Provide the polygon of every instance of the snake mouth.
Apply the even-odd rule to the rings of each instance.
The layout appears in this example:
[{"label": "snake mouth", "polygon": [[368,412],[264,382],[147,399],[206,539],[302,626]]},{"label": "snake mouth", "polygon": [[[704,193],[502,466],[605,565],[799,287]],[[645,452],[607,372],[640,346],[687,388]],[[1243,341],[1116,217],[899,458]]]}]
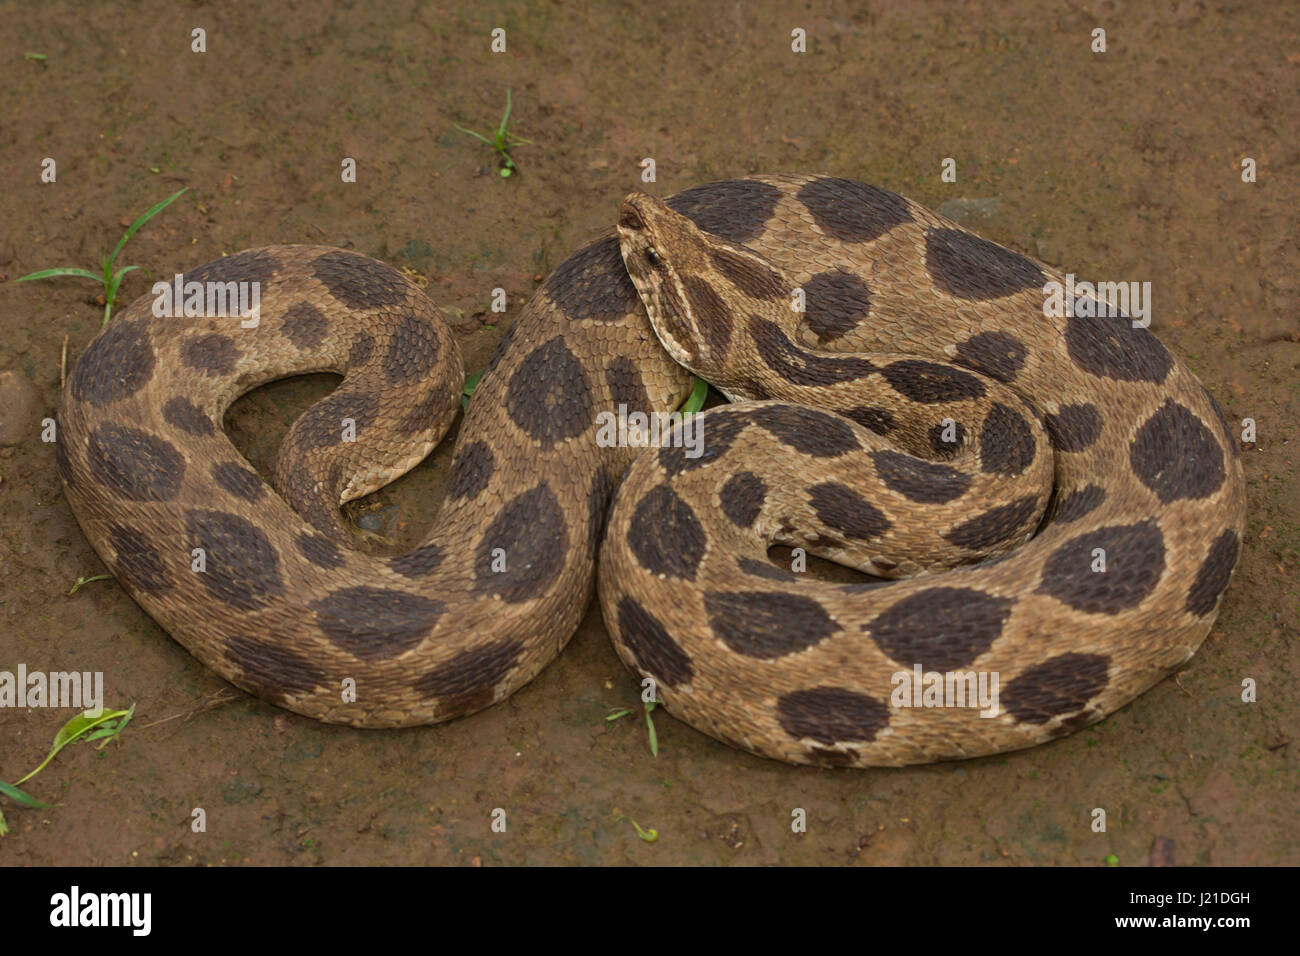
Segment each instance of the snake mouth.
[{"label": "snake mouth", "polygon": [[661,345],[678,364],[690,368],[695,356],[693,352],[685,346],[671,330],[673,324],[664,308],[663,297],[653,283],[641,281],[634,277],[633,282],[645,308],[652,328]]}]

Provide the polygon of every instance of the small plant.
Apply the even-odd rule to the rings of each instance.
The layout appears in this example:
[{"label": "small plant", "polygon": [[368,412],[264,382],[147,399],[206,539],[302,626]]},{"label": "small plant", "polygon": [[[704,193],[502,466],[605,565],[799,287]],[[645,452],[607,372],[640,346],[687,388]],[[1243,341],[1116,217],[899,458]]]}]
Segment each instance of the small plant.
[{"label": "small plant", "polygon": [[466,129],[454,123],[455,128],[482,141],[491,147],[499,155],[501,164],[500,173],[501,178],[509,178],[518,168],[508,150],[518,144],[533,145],[532,141],[519,137],[506,131],[511,111],[511,92],[508,88],[506,109],[499,126],[492,134],[491,138],[473,130]]},{"label": "small plant", "polygon": [[615,815],[615,822],[621,822],[626,821],[631,823],[640,839],[648,843],[652,843],[657,841],[659,837],[658,830],[651,828],[643,828],[633,819],[622,814]]},{"label": "small plant", "polygon": [[[88,742],[98,740],[103,740],[97,749],[101,750],[112,740],[118,737],[133,717],[135,706],[133,703],[130,708],[123,710],[103,710],[98,716],[92,717],[85,714],[79,714],[68,721],[57,733],[49,753],[35,769],[18,780],[17,784],[24,783],[38,773],[68,744],[82,737]],[[52,805],[38,801],[14,785],[0,781],[0,794],[21,806],[31,808],[47,808]],[[0,813],[0,838],[7,833],[8,829],[2,813]]]},{"label": "small plant", "polygon": [[75,595],[80,588],[90,583],[103,580],[109,580],[113,577],[108,574],[102,574],[89,577],[79,576],[68,593],[68,596]]},{"label": "small plant", "polygon": [[18,278],[17,282],[66,276],[75,276],[102,283],[105,308],[102,325],[107,326],[116,302],[119,289],[126,274],[141,267],[128,266],[114,272],[114,267],[117,257],[128,240],[148,221],[188,190],[187,186],[149,209],[130,226],[117,244],[111,254],[105,253],[102,259],[100,274],[76,267],[60,267],[38,271]]},{"label": "small plant", "polygon": [[[649,748],[653,756],[657,758],[658,754],[658,737],[651,714],[656,706],[663,702],[656,699],[644,702],[644,708],[647,730]],[[613,710],[605,717],[606,721],[611,723],[631,714],[631,710],[627,708],[618,708]]]}]

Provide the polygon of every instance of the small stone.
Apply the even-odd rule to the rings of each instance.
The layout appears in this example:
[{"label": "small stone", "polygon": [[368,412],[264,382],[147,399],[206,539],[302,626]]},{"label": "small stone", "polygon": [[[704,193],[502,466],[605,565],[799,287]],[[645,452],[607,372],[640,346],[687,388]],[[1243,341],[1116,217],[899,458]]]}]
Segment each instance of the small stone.
[{"label": "small stone", "polygon": [[961,224],[986,223],[994,217],[1000,208],[1000,200],[996,198],[955,198],[944,202],[935,210],[938,214]]}]

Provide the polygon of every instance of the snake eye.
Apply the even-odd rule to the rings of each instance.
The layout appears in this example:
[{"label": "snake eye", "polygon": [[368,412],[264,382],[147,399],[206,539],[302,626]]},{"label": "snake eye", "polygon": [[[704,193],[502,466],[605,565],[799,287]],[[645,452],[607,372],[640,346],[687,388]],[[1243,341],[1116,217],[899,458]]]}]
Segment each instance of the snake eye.
[{"label": "snake eye", "polygon": [[660,257],[656,250],[652,247],[648,247],[645,254],[648,261],[653,265],[658,265],[660,262]]}]

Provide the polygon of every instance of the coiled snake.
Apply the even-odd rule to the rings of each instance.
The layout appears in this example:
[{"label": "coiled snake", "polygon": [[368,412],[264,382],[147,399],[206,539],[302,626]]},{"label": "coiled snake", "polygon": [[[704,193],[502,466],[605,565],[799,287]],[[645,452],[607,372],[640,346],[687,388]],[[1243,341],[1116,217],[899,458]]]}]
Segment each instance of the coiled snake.
[{"label": "coiled snake", "polygon": [[[1045,316],[1043,286],[1060,275],[887,191],[846,179],[776,175],[708,184],[661,202],[639,194],[624,201],[617,227],[566,259],[539,289],[497,347],[467,409],[437,523],[415,550],[387,558],[352,550],[337,506],[375,490],[422,459],[453,421],[464,371],[454,340],[427,297],[395,269],[349,251],[309,246],[267,247],[224,258],[185,273],[185,283],[260,282],[260,319],[252,329],[229,317],[155,318],[146,295],[94,339],[71,373],[60,410],[57,461],[68,499],[89,540],[134,599],[207,667],[256,696],[309,717],[370,728],[429,724],[468,714],[510,696],[559,654],[587,608],[597,574],[606,625],[625,664],[648,678],[671,712],[729,744],[790,762],[850,765],[919,763],[1023,748],[1079,729],[1126,703],[1188,659],[1209,631],[1238,555],[1245,501],[1238,445],[1211,395],[1148,331],[1115,314]],[[273,490],[236,452],[220,425],[237,396],[274,378],[315,371],[342,372],[342,384],[292,425],[277,456]],[[669,412],[685,399],[691,379],[681,361],[740,403],[702,413],[700,455],[679,442],[646,451],[597,440],[601,413]],[[907,674],[996,675],[997,701],[985,709],[895,693]],[[770,544],[794,546],[892,580],[842,584],[801,576],[766,558]]]}]

